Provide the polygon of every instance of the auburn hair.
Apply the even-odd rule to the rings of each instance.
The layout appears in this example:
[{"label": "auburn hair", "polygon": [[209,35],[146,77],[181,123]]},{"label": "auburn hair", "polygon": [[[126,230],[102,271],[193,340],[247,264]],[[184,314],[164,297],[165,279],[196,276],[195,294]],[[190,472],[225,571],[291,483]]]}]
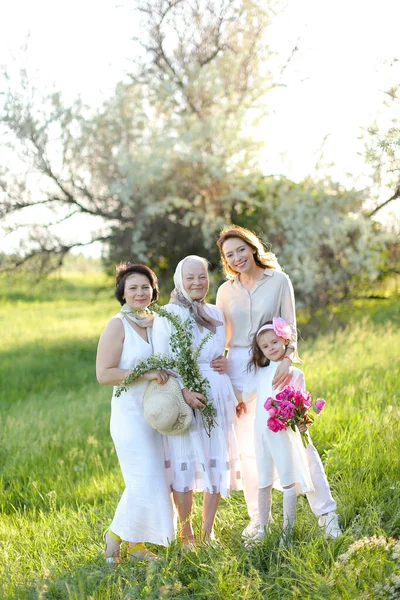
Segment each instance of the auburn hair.
[{"label": "auburn hair", "polygon": [[223,250],[223,245],[228,239],[237,238],[241,240],[246,244],[251,247],[254,252],[254,258],[256,265],[262,268],[268,268],[280,271],[282,270],[275,255],[271,251],[267,249],[265,244],[259,239],[255,233],[250,230],[237,225],[232,224],[225,227],[220,233],[217,243],[220,253],[224,275],[228,278],[232,278],[237,275],[237,272],[232,269],[228,264],[225,258]]}]

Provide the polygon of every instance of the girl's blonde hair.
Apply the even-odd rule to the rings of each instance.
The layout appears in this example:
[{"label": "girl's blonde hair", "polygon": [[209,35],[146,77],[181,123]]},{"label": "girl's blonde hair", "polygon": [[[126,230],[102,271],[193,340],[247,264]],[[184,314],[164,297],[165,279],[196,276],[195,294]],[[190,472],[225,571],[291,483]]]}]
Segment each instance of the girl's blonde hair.
[{"label": "girl's blonde hair", "polygon": [[241,240],[251,247],[254,252],[254,259],[257,266],[264,268],[268,268],[280,271],[282,270],[278,262],[276,257],[272,252],[268,251],[264,245],[254,232],[240,226],[231,224],[227,226],[220,232],[217,244],[219,248],[224,274],[226,277],[231,279],[237,275],[237,272],[235,271],[228,265],[223,252],[223,245],[228,239],[237,238]]}]

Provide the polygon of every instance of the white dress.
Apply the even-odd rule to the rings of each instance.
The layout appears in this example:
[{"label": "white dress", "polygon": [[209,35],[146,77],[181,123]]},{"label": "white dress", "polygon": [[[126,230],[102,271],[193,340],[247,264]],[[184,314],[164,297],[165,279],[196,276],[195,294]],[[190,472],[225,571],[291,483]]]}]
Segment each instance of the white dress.
[{"label": "white dress", "polygon": [[[210,367],[210,362],[222,354],[225,348],[225,324],[218,327],[215,333],[202,349],[198,361],[202,375],[209,380],[209,398],[213,403],[217,413],[217,426],[212,429],[210,438],[206,433],[199,410],[194,410],[194,418],[191,427],[181,435],[167,437],[172,471],[169,476],[173,489],[180,492],[192,490],[204,490],[210,493],[219,493],[226,497],[232,489],[242,489],[239,455],[234,427],[236,420],[235,408],[237,403],[229,377],[225,374],[219,374]],[[171,353],[169,341],[174,329],[169,320],[164,317],[156,316],[153,328],[153,344],[155,353],[167,354]],[[164,308],[177,315],[184,321],[190,317],[189,309],[179,305],[169,304]],[[204,327],[202,332],[195,322],[193,326],[194,348],[198,347],[202,340],[210,331]],[[210,316],[224,322],[222,311],[213,305],[206,304],[205,309]]]},{"label": "white dress", "polygon": [[[242,392],[244,398],[251,396],[255,387],[257,396],[254,426],[256,459],[258,472],[259,488],[263,488],[273,484],[280,489],[295,483],[297,493],[307,493],[314,490],[304,447],[298,430],[294,431],[290,428],[276,432],[271,431],[267,425],[269,414],[263,406],[268,397],[274,398],[279,391],[272,388],[272,381],[280,362],[271,362],[269,366],[257,369],[256,375],[249,375]],[[293,368],[291,384],[295,389],[304,389],[304,375],[298,368]]]},{"label": "white dress", "polygon": [[[115,390],[112,398],[110,430],[126,486],[116,510],[110,529],[124,540],[131,542],[147,542],[162,545],[166,545],[174,539],[174,524],[170,488],[166,477],[164,448],[162,436],[145,422],[143,414],[142,398],[148,382],[140,381],[131,385],[127,391],[116,397]],[[125,336],[122,352],[118,367],[124,369],[131,369],[140,359],[147,358],[153,353],[150,329],[148,329],[149,344],[131,327],[124,316],[118,314],[115,318],[120,318],[124,326]]]}]

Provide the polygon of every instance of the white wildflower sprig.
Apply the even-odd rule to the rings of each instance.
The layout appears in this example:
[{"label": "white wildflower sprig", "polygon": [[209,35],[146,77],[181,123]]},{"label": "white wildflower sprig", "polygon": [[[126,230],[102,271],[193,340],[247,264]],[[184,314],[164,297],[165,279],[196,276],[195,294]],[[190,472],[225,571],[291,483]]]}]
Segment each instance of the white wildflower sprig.
[{"label": "white wildflower sprig", "polygon": [[171,369],[175,367],[175,360],[172,356],[156,354],[157,355],[152,355],[146,359],[140,360],[133,369],[132,369],[118,386],[115,392],[115,396],[119,397],[122,393],[127,391],[128,387],[135,381],[146,373],[152,370],[163,369]]},{"label": "white wildflower sprig", "polygon": [[212,332],[207,333],[195,351],[193,347],[193,333],[194,319],[190,317],[184,321],[178,316],[157,305],[152,305],[145,311],[155,313],[169,320],[175,329],[170,338],[170,344],[173,355],[153,355],[146,359],[141,359],[117,387],[115,394],[118,398],[135,381],[147,372],[156,369],[170,369],[175,368],[181,378],[185,388],[202,394],[206,400],[204,408],[199,409],[206,432],[210,436],[212,428],[216,426],[216,409],[208,397],[209,381],[203,377],[197,361],[202,349],[212,336]]},{"label": "white wildflower sprig", "polygon": [[197,361],[202,349],[212,336],[212,332],[209,332],[202,340],[196,350],[193,347],[193,333],[194,319],[190,317],[184,321],[178,316],[157,305],[152,305],[149,310],[169,320],[175,329],[170,338],[170,344],[174,357],[175,367],[181,378],[185,388],[200,393],[205,397],[206,401],[204,408],[199,409],[206,432],[210,437],[211,429],[216,426],[216,410],[213,404],[208,397],[209,381],[203,377]]}]

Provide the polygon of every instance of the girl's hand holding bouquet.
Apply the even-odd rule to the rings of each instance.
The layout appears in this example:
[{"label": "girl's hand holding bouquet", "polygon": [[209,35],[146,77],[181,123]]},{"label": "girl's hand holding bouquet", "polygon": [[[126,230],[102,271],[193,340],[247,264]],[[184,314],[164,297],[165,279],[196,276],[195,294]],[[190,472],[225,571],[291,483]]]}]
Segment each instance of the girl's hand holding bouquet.
[{"label": "girl's hand holding bouquet", "polygon": [[310,393],[306,390],[296,390],[291,385],[287,386],[273,398],[269,397],[265,402],[264,407],[269,413],[269,418],[266,424],[270,430],[276,432],[281,430],[285,430],[289,427],[294,431],[298,428],[301,434],[303,444],[306,448],[308,444],[307,428],[312,425],[316,415],[320,413],[323,409],[325,404],[324,400],[320,398],[313,403]]}]

